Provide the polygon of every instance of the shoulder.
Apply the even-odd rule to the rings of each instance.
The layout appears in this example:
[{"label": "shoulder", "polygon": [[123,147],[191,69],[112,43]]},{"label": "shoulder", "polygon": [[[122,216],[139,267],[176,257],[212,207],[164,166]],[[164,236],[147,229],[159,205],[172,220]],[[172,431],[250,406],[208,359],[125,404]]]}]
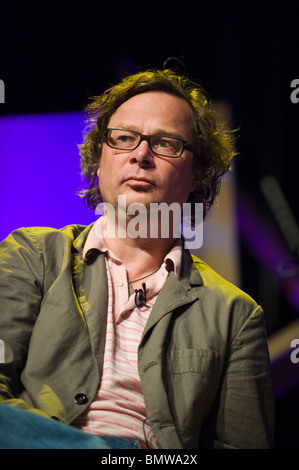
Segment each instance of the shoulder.
[{"label": "shoulder", "polygon": [[244,308],[245,306],[250,309],[256,310],[256,309],[260,310],[259,306],[254,299],[239,287],[226,280],[205,262],[192,254],[191,255],[193,265],[196,269],[202,278],[204,295],[206,299],[214,299],[214,301],[225,302],[226,305],[230,305],[234,304],[235,306],[239,305]]},{"label": "shoulder", "polygon": [[266,329],[262,307],[249,295],[240,288],[225,279],[214,270],[206,263],[195,256],[191,255],[194,267],[199,274],[202,280],[202,284],[198,292],[198,298],[200,302],[202,315],[205,319],[207,325],[210,325],[211,329],[217,331],[218,337],[229,337],[231,342],[234,341],[235,348],[243,341],[255,341],[255,338],[262,338],[261,341],[265,341],[266,335]]},{"label": "shoulder", "polygon": [[19,228],[10,233],[1,243],[0,245],[3,250],[11,249],[11,250],[23,248],[33,252],[42,252],[48,247],[52,249],[54,248],[70,246],[74,244],[80,244],[80,240],[83,246],[90,229],[91,226],[74,225],[68,225],[60,229],[49,227],[25,227]]}]

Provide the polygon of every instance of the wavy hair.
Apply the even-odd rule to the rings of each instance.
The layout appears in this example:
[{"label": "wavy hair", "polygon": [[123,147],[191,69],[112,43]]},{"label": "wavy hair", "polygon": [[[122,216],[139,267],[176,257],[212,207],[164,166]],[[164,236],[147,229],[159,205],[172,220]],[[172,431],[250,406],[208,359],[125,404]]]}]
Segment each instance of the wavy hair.
[{"label": "wavy hair", "polygon": [[133,96],[149,91],[162,91],[183,98],[191,107],[193,114],[193,128],[194,146],[196,150],[193,161],[193,170],[198,177],[197,187],[189,196],[188,200],[194,212],[194,204],[199,202],[203,203],[203,212],[205,218],[220,189],[221,178],[231,167],[231,161],[234,155],[234,140],[230,131],[225,130],[223,126],[217,126],[211,104],[205,91],[201,86],[193,82],[184,74],[178,74],[171,70],[149,70],[131,75],[124,78],[117,84],[107,89],[101,96],[95,96],[85,110],[88,123],[85,132],[84,143],[79,146],[81,159],[81,170],[86,179],[87,188],[79,193],[89,208],[94,209],[102,200],[98,182],[97,173],[101,156],[103,139],[106,130],[110,119],[119,106]]}]

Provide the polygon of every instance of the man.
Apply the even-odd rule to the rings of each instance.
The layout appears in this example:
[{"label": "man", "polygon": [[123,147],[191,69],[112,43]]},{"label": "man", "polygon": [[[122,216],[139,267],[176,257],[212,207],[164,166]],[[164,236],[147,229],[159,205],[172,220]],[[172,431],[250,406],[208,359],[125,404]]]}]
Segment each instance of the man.
[{"label": "man", "polygon": [[[129,77],[94,100],[87,108],[91,126],[81,148],[82,168],[90,187],[83,195],[90,207],[95,208],[102,200],[106,215],[90,227],[70,226],[60,230],[41,228],[22,229],[14,232],[1,244],[1,336],[5,349],[5,360],[1,365],[1,398],[7,403],[28,409],[26,418],[35,416],[30,410],[44,415],[48,426],[62,426],[57,420],[72,426],[64,427],[71,432],[78,428],[91,435],[119,439],[142,448],[182,449],[209,448],[267,448],[271,446],[273,435],[272,401],[269,360],[262,310],[250,297],[223,279],[204,263],[190,254],[184,247],[184,241],[171,226],[169,213],[169,237],[161,236],[162,217],[156,219],[153,237],[151,211],[153,204],[191,204],[194,223],[196,204],[202,203],[206,215],[219,189],[220,178],[229,169],[234,150],[230,133],[217,129],[203,90],[186,78],[166,70],[143,72]],[[145,209],[146,236],[131,236],[128,229],[133,216],[127,209],[137,203]],[[113,233],[108,228],[113,221]]]}]

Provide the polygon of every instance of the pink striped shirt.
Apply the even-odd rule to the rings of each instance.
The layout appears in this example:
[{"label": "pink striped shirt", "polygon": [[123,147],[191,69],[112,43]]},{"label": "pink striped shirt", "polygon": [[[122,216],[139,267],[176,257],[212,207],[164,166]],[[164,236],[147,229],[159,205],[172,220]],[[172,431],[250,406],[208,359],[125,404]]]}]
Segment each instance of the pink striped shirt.
[{"label": "pink striped shirt", "polygon": [[122,437],[126,439],[137,440],[141,448],[157,448],[158,444],[148,423],[138,370],[137,352],[143,331],[156,299],[171,269],[178,275],[180,270],[182,249],[180,241],[173,247],[165,258],[159,270],[147,280],[146,287],[147,307],[137,308],[135,304],[135,293],[128,297],[128,285],[125,265],[107,248],[101,235],[101,217],[92,228],[85,244],[83,256],[92,248],[96,248],[105,254],[108,285],[108,304],[106,338],[102,379],[98,392],[92,403],[83,414],[78,417],[72,424],[85,431],[101,435]]}]

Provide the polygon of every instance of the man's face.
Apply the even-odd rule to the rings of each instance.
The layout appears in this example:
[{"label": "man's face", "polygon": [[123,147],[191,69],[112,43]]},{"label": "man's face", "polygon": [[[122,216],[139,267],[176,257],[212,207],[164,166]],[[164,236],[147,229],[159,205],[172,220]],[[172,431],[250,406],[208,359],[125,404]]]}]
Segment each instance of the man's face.
[{"label": "man's face", "polygon": [[[132,203],[142,203],[148,207],[151,202],[159,203],[164,202],[168,204],[174,202],[183,203],[187,201],[190,192],[196,188],[193,181],[192,164],[193,154],[186,149],[179,158],[164,157],[153,154],[147,142],[143,140],[135,150],[122,150],[110,148],[107,143],[103,144],[102,153],[98,173],[100,191],[104,202],[108,202],[116,206],[119,194],[126,196],[127,206]],[[153,91],[140,94],[129,99],[120,106],[112,116],[108,124],[108,128],[119,128],[133,130],[146,135],[159,134],[181,138],[193,144],[192,127],[192,110],[186,101],[178,97],[162,92]]]}]

